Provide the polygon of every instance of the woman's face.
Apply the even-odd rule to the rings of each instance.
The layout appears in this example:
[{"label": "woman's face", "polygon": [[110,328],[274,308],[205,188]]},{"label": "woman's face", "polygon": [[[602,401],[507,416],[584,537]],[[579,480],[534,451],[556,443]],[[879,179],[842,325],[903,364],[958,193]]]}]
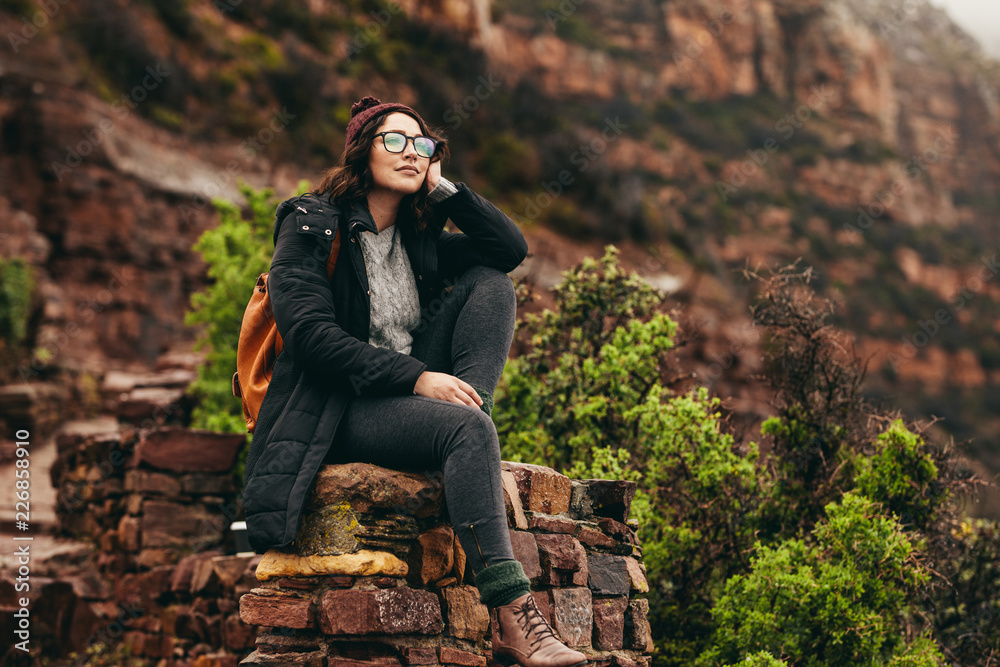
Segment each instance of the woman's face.
[{"label": "woman's face", "polygon": [[[402,153],[392,153],[385,149],[382,136],[375,136],[369,156],[369,168],[373,181],[373,189],[390,191],[404,196],[416,193],[425,181],[430,159],[421,157],[417,154],[412,140],[408,140]],[[396,112],[387,116],[377,132],[396,131],[412,138],[423,134],[418,122],[408,114]]]}]

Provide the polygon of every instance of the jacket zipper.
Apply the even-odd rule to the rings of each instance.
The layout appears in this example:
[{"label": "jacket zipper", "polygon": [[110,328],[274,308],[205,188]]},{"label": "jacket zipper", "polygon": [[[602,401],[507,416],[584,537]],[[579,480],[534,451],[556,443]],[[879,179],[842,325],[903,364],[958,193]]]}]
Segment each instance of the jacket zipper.
[{"label": "jacket zipper", "polygon": [[481,559],[484,565],[486,564],[477,535],[476,534],[475,529],[473,524],[469,524],[470,531],[471,531],[479,553]]}]

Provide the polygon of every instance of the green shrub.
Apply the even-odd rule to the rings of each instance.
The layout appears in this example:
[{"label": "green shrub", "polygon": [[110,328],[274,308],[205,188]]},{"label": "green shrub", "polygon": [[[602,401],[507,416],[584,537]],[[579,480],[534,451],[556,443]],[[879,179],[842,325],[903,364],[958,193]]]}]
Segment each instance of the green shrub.
[{"label": "green shrub", "polygon": [[914,546],[897,521],[884,515],[881,506],[856,492],[848,492],[840,502],[826,506],[826,517],[813,531],[814,544],[798,539],[788,539],[775,546],[757,548],[750,573],[730,579],[712,614],[717,622],[715,647],[703,656],[704,664],[738,661],[745,654],[765,650],[788,658],[793,664],[805,667],[836,665],[941,665],[944,658],[935,644],[925,639],[907,641],[907,604],[915,591],[929,582],[930,574],[916,561]]},{"label": "green shrub", "polygon": [[499,387],[494,415],[506,458],[550,465],[573,476],[631,479],[639,483],[632,511],[639,520],[645,560],[653,588],[652,613],[662,651],[679,664],[689,664],[709,634],[712,596],[730,574],[746,569],[745,556],[753,542],[758,489],[755,444],[743,451],[720,429],[719,399],[710,399],[705,388],[672,398],[663,384],[678,373],[671,353],[677,325],[662,311],[662,296],[640,278],[618,267],[617,250],[609,246],[601,260],[588,259],[564,274],[564,280],[554,288],[556,308],[525,317],[518,323],[519,356],[509,361]]},{"label": "green shrub", "polygon": [[906,429],[901,420],[895,420],[888,429],[877,437],[876,452],[872,457],[863,457],[858,461],[856,481],[859,490],[871,499],[881,503],[906,524],[915,524],[920,527],[926,527],[934,518],[934,514],[947,495],[947,488],[939,482],[938,468],[920,436]]},{"label": "green shrub", "polygon": [[777,413],[761,426],[771,446],[764,457],[753,442],[741,446],[725,430],[717,401],[703,387],[679,396],[667,390],[682,373],[672,353],[679,332],[655,290],[617,265],[617,252],[610,246],[601,260],[588,259],[568,272],[554,290],[554,307],[518,321],[515,358],[509,361],[498,390],[494,414],[506,458],[550,465],[573,476],[630,479],[639,485],[633,505],[650,585],[650,617],[658,666],[747,664],[940,666],[943,647],[969,664],[986,664],[980,657],[996,649],[997,633],[985,629],[997,611],[996,529],[968,536],[956,530],[954,497],[963,487],[951,448],[925,443],[919,433],[869,406],[860,394],[863,367],[825,320],[833,310],[808,287],[809,272],[787,267],[765,280],[752,313],[764,332],[767,380],[774,389]]},{"label": "green shrub", "polygon": [[956,538],[955,551],[936,565],[948,578],[946,584],[937,588],[928,596],[927,609],[933,616],[935,635],[945,648],[949,660],[954,664],[966,666],[978,665],[989,667],[1000,653],[1000,579],[1000,522],[982,519],[974,520],[964,519],[953,530]]},{"label": "green shrub", "polygon": [[24,364],[29,358],[32,345],[31,318],[33,310],[35,287],[34,273],[32,267],[21,258],[16,257],[11,259],[0,258],[0,382],[17,374],[22,381],[29,378],[28,367]]},{"label": "green shrub", "polygon": [[[186,324],[201,326],[198,345],[208,350],[205,362],[198,370],[198,377],[189,390],[198,400],[192,415],[192,426],[216,431],[241,433],[246,431],[241,401],[232,395],[232,376],[236,369],[236,355],[242,318],[258,275],[268,270],[273,249],[272,235],[274,216],[273,190],[267,189],[258,191],[241,182],[240,190],[247,200],[248,218],[236,205],[224,200],[212,201],[221,216],[218,226],[203,233],[194,247],[205,259],[211,284],[204,291],[192,294],[192,308],[186,316]],[[240,457],[236,472],[241,476],[245,452]]]},{"label": "green shrub", "polygon": [[777,659],[768,652],[762,651],[748,656],[744,659],[726,667],[789,667],[786,662]]},{"label": "green shrub", "polygon": [[743,451],[720,426],[719,399],[710,399],[705,388],[665,400],[661,393],[651,394],[644,403],[625,414],[635,423],[636,437],[628,443],[635,455],[634,471],[640,475],[634,515],[639,519],[644,558],[654,590],[650,607],[657,630],[656,637],[661,658],[675,664],[689,664],[711,632],[710,609],[727,578],[750,567],[746,557],[752,547],[759,522],[758,508],[762,492],[757,465],[757,445],[751,442]]},{"label": "green shrub", "polygon": [[654,312],[662,297],[636,274],[628,274],[617,265],[617,250],[609,245],[602,260],[587,259],[579,266],[565,273],[563,281],[553,289],[558,309],[527,315],[518,324],[517,336],[524,348],[520,356],[509,361],[497,390],[497,409],[493,416],[508,456],[515,460],[543,461],[562,470],[576,464],[589,465],[591,448],[613,441],[623,447],[634,440],[633,428],[625,412],[660,391],[660,376],[666,365],[676,326],[665,314]]},{"label": "green shrub", "polygon": [[32,267],[21,258],[14,258],[7,260],[0,258],[0,344],[7,348],[15,348],[23,345],[26,341],[35,282]]}]

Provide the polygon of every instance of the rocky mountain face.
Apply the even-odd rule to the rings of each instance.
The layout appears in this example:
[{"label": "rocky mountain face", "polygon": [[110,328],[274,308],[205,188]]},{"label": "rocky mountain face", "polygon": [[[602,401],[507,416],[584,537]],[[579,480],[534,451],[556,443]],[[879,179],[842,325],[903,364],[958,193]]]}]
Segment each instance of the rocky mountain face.
[{"label": "rocky mountain face", "polygon": [[37,268],[42,306],[33,323],[37,346],[49,351],[26,372],[30,378],[55,366],[145,366],[165,349],[193,338],[182,322],[190,293],[207,280],[192,243],[216,220],[210,197],[239,198],[237,179],[289,195],[301,177],[312,180],[340,154],[350,102],[368,93],[408,102],[448,132],[453,145],[451,173],[489,195],[523,224],[534,251],[523,271],[544,286],[558,279],[558,270],[614,240],[628,264],[670,293],[701,332],[684,351],[700,378],[749,420],[767,413],[766,392],[750,380],[759,367],[761,336],[749,322],[746,306],[751,290],[735,269],[801,260],[816,269],[815,288],[838,302],[837,319],[871,369],[869,391],[917,414],[945,416],[946,432],[975,439],[981,458],[996,450],[1000,359],[997,262],[1000,160],[1000,70],[941,12],[922,0],[623,0],[452,0],[336,3],[314,0],[292,9],[266,0],[125,3],[84,0],[49,10],[29,2],[4,0],[0,10],[0,231],[3,257],[24,256]]}]

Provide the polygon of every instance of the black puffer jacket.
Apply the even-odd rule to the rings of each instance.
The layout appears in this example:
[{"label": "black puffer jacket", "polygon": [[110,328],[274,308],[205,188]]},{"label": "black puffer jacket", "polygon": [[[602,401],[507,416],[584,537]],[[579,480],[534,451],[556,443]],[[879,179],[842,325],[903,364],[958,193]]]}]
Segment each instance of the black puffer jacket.
[{"label": "black puffer jacket", "polygon": [[[358,233],[377,230],[368,210],[360,205],[345,211],[310,193],[287,200],[278,206],[274,234],[275,248],[267,284],[275,318],[284,346],[274,366],[272,379],[261,408],[247,460],[244,478],[244,504],[250,544],[259,554],[272,547],[287,547],[294,538],[307,494],[332,442],[339,420],[352,397],[359,395],[408,395],[426,366],[413,357],[368,344],[370,308],[368,282]],[[457,193],[434,205],[433,219],[423,231],[400,228],[417,285],[422,313],[427,317],[436,312],[435,301],[443,296],[448,283],[471,266],[482,265],[508,272],[520,264],[528,250],[521,231],[504,213],[460,183]],[[335,272],[328,282],[325,265],[336,234],[343,234]],[[464,234],[444,232],[443,227],[449,217]]]}]

